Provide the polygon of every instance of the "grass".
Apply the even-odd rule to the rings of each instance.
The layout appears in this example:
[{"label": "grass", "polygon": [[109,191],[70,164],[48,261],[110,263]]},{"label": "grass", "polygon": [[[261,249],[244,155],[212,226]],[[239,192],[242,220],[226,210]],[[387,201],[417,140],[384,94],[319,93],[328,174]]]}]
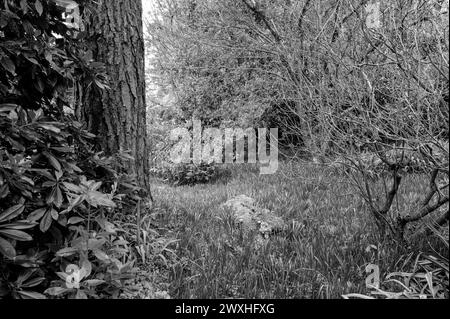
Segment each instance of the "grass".
[{"label": "grass", "polygon": [[[233,166],[232,176],[226,180],[204,185],[174,187],[161,183],[154,184],[153,191],[156,203],[152,210],[153,225],[167,237],[177,240],[167,247],[167,253],[160,260],[167,269],[167,278],[169,293],[173,298],[340,298],[345,294],[367,294],[365,267],[369,264],[379,265],[382,276],[398,270],[397,262],[407,255],[426,249],[426,243],[422,243],[422,247],[403,247],[392,241],[379,239],[375,224],[364,205],[348,181],[341,176],[311,164],[281,163],[277,174],[261,176],[257,167],[249,165]],[[220,211],[219,206],[228,199],[243,193],[255,199],[259,206],[269,209],[286,220],[289,225],[284,233],[272,237],[266,246],[257,250],[252,249],[252,235],[246,237],[233,225],[233,221]],[[399,196],[399,204],[410,202],[412,198],[422,196],[426,184],[417,175],[407,178]]]}]

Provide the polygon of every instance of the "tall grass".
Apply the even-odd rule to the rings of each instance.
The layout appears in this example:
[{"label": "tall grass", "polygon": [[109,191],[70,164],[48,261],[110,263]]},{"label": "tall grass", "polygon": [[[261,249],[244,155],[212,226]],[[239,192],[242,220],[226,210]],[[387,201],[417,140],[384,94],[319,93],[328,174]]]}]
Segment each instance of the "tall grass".
[{"label": "tall grass", "polygon": [[[422,242],[413,247],[407,247],[379,237],[375,224],[362,201],[348,181],[342,176],[312,164],[282,163],[278,172],[273,175],[260,176],[256,166],[248,165],[232,166],[233,176],[226,181],[205,185],[173,187],[161,183],[156,185],[153,190],[156,202],[153,212],[156,224],[165,235],[177,239],[170,249],[174,252],[166,263],[170,285],[170,295],[174,298],[339,298],[346,294],[369,294],[365,281],[366,277],[365,268],[368,264],[379,265],[382,275],[398,271],[398,261],[408,255],[428,250],[427,244]],[[269,209],[286,220],[289,225],[285,231],[275,236],[263,247],[257,250],[252,248],[252,234],[246,235],[233,225],[233,221],[219,209],[220,204],[241,193],[254,198],[260,206]],[[406,180],[398,202],[404,205],[423,193],[427,183],[417,176],[412,176]]]}]

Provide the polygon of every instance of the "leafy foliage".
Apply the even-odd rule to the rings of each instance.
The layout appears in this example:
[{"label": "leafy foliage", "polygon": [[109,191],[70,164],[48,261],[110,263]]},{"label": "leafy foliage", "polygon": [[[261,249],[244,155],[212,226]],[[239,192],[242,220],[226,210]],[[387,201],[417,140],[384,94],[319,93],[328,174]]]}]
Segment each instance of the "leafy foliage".
[{"label": "leafy foliage", "polygon": [[[0,297],[29,299],[66,296],[76,298],[114,297],[119,294],[122,280],[128,279],[133,270],[129,244],[123,237],[123,233],[111,220],[112,215],[136,202],[138,189],[127,175],[122,174],[121,156],[106,157],[92,151],[96,137],[84,130],[82,124],[77,121],[67,91],[78,81],[87,81],[100,90],[105,87],[100,80],[105,78],[101,72],[102,66],[90,58],[91,54],[82,44],[83,34],[64,23],[63,10],[55,1],[23,1],[5,1],[0,10],[0,233]],[[75,282],[76,288],[67,288],[68,265],[79,267],[81,273]]]},{"label": "leafy foliage", "polygon": [[409,253],[404,255],[397,261],[396,265],[400,270],[393,272],[386,275],[384,280],[379,287],[374,287],[370,293],[372,295],[356,294],[343,295],[347,299],[351,298],[370,299],[380,298],[387,299],[449,299],[449,270],[448,247],[449,247],[448,228],[445,232],[430,225],[431,232],[437,237],[443,246],[447,248],[447,254],[434,254],[432,255],[420,253]]},{"label": "leafy foliage", "polygon": [[223,168],[218,165],[203,163],[199,165],[191,164],[182,164],[170,165],[152,169],[152,173],[157,177],[161,179],[165,182],[177,186],[189,185],[191,186],[196,184],[211,183],[227,176],[228,172],[226,168]]}]

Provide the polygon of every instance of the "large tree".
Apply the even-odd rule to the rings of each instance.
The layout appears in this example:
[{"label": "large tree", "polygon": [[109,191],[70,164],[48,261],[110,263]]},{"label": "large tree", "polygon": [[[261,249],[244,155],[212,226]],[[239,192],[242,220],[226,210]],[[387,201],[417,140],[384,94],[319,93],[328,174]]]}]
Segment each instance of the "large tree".
[{"label": "large tree", "polygon": [[142,4],[140,0],[111,1],[101,0],[93,4],[88,24],[86,28],[88,45],[93,54],[93,60],[103,63],[106,67],[107,80],[110,88],[101,90],[95,84],[83,88],[81,116],[91,132],[98,136],[99,146],[104,153],[111,154],[127,151],[135,159],[129,161],[129,172],[135,174],[140,186],[149,189],[148,171],[149,167],[149,152],[146,128],[146,116],[144,60],[144,47],[142,21]]}]

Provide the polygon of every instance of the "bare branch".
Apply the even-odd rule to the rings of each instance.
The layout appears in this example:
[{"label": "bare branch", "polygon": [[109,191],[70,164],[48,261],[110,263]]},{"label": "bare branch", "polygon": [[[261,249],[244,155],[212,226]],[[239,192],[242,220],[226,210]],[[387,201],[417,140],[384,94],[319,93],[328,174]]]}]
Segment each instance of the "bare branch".
[{"label": "bare branch", "polygon": [[402,218],[402,222],[407,223],[417,221],[421,219],[439,208],[449,202],[449,198],[447,195],[446,197],[439,199],[435,204],[431,205],[427,205],[427,206],[422,208],[415,216],[407,216]]}]

